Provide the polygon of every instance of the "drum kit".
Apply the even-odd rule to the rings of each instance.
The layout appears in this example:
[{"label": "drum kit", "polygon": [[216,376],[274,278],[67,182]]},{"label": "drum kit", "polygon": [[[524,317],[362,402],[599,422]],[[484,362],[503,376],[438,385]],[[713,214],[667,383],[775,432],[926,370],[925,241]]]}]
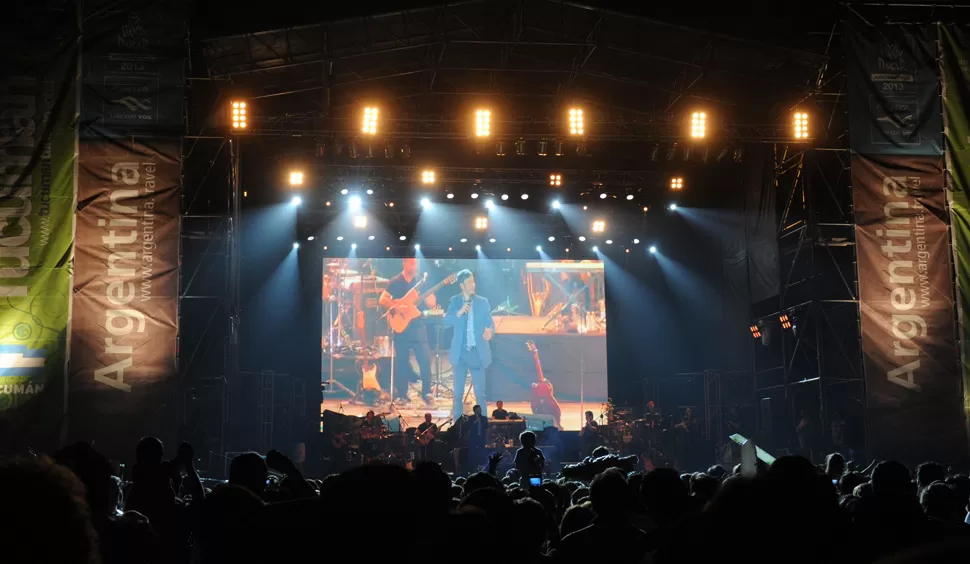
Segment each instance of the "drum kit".
[{"label": "drum kit", "polygon": [[635,419],[631,408],[617,408],[609,401],[603,405],[601,417],[606,419],[607,425],[607,430],[603,435],[604,440],[614,451],[625,454],[648,455],[660,446],[662,427],[662,421],[657,414],[647,414],[642,418]]}]

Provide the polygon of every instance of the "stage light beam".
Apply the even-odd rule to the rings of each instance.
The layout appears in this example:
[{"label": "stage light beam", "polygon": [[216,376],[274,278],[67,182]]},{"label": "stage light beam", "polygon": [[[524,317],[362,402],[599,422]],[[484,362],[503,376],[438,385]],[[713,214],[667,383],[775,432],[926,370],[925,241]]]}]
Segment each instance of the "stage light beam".
[{"label": "stage light beam", "polygon": [[349,198],[348,203],[349,210],[353,212],[361,210],[362,203],[361,198],[357,196],[353,196]]},{"label": "stage light beam", "polygon": [[536,247],[536,251],[541,253],[542,251],[542,247],[537,245]]},{"label": "stage light beam", "polygon": [[293,196],[290,201],[290,205],[293,207],[299,207],[302,203],[302,198],[299,196]]},{"label": "stage light beam", "polygon": [[657,247],[655,246],[650,246],[649,248],[649,252],[654,255],[657,251]]},{"label": "stage light beam", "polygon": [[363,215],[358,215],[353,218],[353,225],[355,228],[362,229],[367,227],[368,221],[367,216]]},{"label": "stage light beam", "polygon": [[486,200],[485,204],[485,208],[488,209],[493,209],[495,205],[493,200],[489,199],[490,200]]},{"label": "stage light beam", "polygon": [[676,203],[670,203],[668,207],[669,210],[671,211],[675,211],[679,208],[678,207]]},{"label": "stage light beam", "polygon": [[425,197],[420,200],[420,204],[423,208],[427,209],[431,207],[431,202],[429,198]]},{"label": "stage light beam", "polygon": [[552,203],[552,208],[557,210],[561,208],[561,204],[559,200],[554,200]]},{"label": "stage light beam", "polygon": [[292,248],[295,249],[299,249],[300,245],[298,242],[294,242],[292,245]]}]

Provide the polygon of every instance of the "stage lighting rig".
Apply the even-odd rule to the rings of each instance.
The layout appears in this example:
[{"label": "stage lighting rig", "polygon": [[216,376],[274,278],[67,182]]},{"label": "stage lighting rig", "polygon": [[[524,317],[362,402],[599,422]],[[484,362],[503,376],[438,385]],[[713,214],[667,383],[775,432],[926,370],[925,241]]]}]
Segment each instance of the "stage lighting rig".
[{"label": "stage lighting rig", "polygon": [[366,135],[375,135],[377,131],[378,118],[379,114],[379,109],[375,107],[367,107],[363,109],[362,129],[362,133]]},{"label": "stage lighting rig", "polygon": [[692,139],[700,140],[706,138],[706,131],[707,117],[706,113],[697,111],[692,113],[691,118],[691,124],[690,135]]},{"label": "stage lighting rig", "polygon": [[243,101],[232,101],[230,105],[231,109],[232,128],[234,132],[238,132],[247,128],[247,103]]},{"label": "stage lighting rig", "polygon": [[679,191],[683,189],[684,181],[682,177],[673,177],[670,181],[670,189],[673,191]]},{"label": "stage lighting rig", "polygon": [[582,108],[571,108],[569,111],[569,133],[573,136],[580,136],[584,135],[584,114]]},{"label": "stage lighting rig", "polygon": [[551,174],[549,178],[549,185],[554,187],[558,187],[562,185],[562,178],[561,174]]},{"label": "stage lighting rig", "polygon": [[657,250],[657,247],[655,246],[650,246],[649,248],[649,252],[652,254],[656,254]]},{"label": "stage lighting rig", "polygon": [[487,109],[478,109],[475,114],[476,124],[475,132],[477,137],[482,138],[489,137],[491,132],[491,112]]},{"label": "stage lighting rig", "polygon": [[605,221],[601,220],[596,220],[592,222],[591,231],[595,233],[602,233],[605,231],[606,225]]},{"label": "stage lighting rig", "polygon": [[302,203],[302,198],[299,196],[293,196],[290,201],[290,205],[293,207],[299,207]]},{"label": "stage lighting rig", "polygon": [[290,186],[302,186],[304,182],[304,172],[295,170],[290,172],[289,177],[289,182]]},{"label": "stage lighting rig", "polygon": [[487,217],[480,217],[475,218],[474,226],[476,230],[483,230],[487,229],[488,225],[488,221]]},{"label": "stage lighting rig", "polygon": [[751,326],[750,325],[749,329],[754,339],[759,339],[762,337],[762,333],[758,325],[756,324]]},{"label": "stage lighting rig", "polygon": [[425,197],[420,200],[420,204],[423,208],[427,209],[431,207],[431,202],[429,198]]},{"label": "stage lighting rig", "polygon": [[361,198],[357,196],[351,196],[348,201],[348,206],[350,211],[357,211],[361,209],[362,205]]},{"label": "stage lighting rig", "polygon": [[434,184],[436,180],[436,175],[434,170],[429,170],[422,171],[422,183],[426,185]]},{"label": "stage lighting rig", "polygon": [[551,205],[552,208],[557,210],[561,208],[561,204],[559,200],[554,200]]},{"label": "stage lighting rig", "polygon": [[787,314],[783,314],[779,316],[779,321],[781,325],[782,329],[792,329],[792,324],[790,319]]},{"label": "stage lighting rig", "polygon": [[353,218],[353,227],[360,229],[366,228],[368,224],[368,220],[366,215],[358,215]]},{"label": "stage lighting rig", "polygon": [[809,135],[809,121],[808,123],[809,115],[805,112],[795,112],[793,116],[794,138],[797,139],[807,139]]}]

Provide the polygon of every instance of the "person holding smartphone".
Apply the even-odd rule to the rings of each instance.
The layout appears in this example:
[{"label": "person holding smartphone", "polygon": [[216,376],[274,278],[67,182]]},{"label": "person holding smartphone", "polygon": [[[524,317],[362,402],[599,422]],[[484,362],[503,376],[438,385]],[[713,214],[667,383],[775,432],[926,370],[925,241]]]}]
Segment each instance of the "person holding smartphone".
[{"label": "person holding smartphone", "polygon": [[537,438],[534,432],[526,431],[520,434],[519,438],[521,446],[517,451],[514,460],[514,464],[520,475],[520,483],[523,488],[527,489],[541,484],[543,470],[545,463],[545,459],[541,450],[536,447]]}]

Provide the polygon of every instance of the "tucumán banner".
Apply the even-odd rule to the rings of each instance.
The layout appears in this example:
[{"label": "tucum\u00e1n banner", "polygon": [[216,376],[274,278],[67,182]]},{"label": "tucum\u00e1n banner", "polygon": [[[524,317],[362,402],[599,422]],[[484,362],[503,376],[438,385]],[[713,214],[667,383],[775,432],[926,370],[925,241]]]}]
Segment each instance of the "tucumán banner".
[{"label": "tucum\u00e1n banner", "polygon": [[964,385],[964,399],[966,411],[970,413],[970,339],[970,199],[967,192],[970,187],[970,112],[970,37],[970,28],[952,25],[940,25],[943,105],[945,153],[951,220],[954,262],[956,273],[956,286],[962,357],[962,373]]},{"label": "tucum\u00e1n banner", "polygon": [[942,156],[869,156],[853,155],[851,164],[855,217],[863,353],[865,367],[870,451],[876,456],[905,456],[915,460],[946,459],[967,452],[954,326],[952,281],[950,269],[946,203],[942,180]]},{"label": "tucum\u00e1n banner", "polygon": [[88,2],[83,60],[76,249],[70,376],[70,435],[73,439],[94,441],[102,451],[114,456],[128,456],[140,435],[166,434],[165,422],[176,373],[181,152],[181,121],[184,90],[185,19],[183,2],[124,2]]},{"label": "tucum\u00e1n banner", "polygon": [[940,106],[940,82],[936,57],[936,26],[885,26],[856,29],[847,25],[845,32],[848,81],[850,129],[850,147],[856,154],[941,155],[942,116]]},{"label": "tucum\u00e1n banner", "polygon": [[[70,8],[45,7],[41,1],[32,6],[20,5],[13,10],[18,14],[0,26],[0,450],[48,449],[57,447],[64,419],[64,387],[70,305],[75,183],[78,52],[78,34]],[[43,29],[29,23],[33,21],[48,21]],[[53,13],[65,26],[60,29],[53,21]]]}]

